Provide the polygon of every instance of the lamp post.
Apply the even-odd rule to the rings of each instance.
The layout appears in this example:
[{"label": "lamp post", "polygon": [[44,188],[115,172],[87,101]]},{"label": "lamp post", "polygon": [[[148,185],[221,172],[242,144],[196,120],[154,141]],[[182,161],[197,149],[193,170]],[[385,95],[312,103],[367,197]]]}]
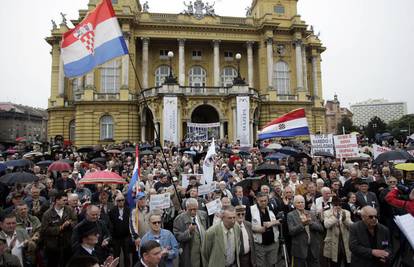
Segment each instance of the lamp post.
[{"label": "lamp post", "polygon": [[244,79],[241,77],[240,70],[240,63],[242,56],[240,53],[237,53],[235,56],[237,63],[238,67],[237,72],[237,76],[238,77],[234,78],[233,85],[244,85],[246,84]]},{"label": "lamp post", "polygon": [[177,80],[176,77],[173,76],[172,64],[172,60],[174,56],[174,53],[171,51],[168,52],[169,64],[169,75],[165,80],[165,84],[177,84]]}]

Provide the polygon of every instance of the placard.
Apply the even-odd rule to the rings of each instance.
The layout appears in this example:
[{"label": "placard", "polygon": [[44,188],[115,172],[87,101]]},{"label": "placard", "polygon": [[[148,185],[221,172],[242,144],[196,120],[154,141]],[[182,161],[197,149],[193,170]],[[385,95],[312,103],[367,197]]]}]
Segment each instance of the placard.
[{"label": "placard", "polygon": [[215,183],[212,183],[208,184],[204,184],[198,187],[198,196],[201,196],[206,195],[210,193],[215,191],[216,187]]},{"label": "placard", "polygon": [[166,193],[162,194],[152,195],[150,197],[150,204],[149,202],[150,209],[151,211],[156,209],[160,209],[160,210],[169,208],[171,206],[170,197],[170,193]]},{"label": "placard", "polygon": [[163,102],[163,140],[166,141],[173,142],[176,146],[178,143],[178,101],[177,97],[164,97]]},{"label": "placard", "polygon": [[373,152],[374,160],[381,154],[385,152],[386,152],[393,150],[387,147],[384,147],[374,144],[373,145]]},{"label": "placard", "polygon": [[208,215],[212,215],[222,210],[220,209],[222,208],[220,199],[216,199],[206,204],[206,208],[207,208]]},{"label": "placard", "polygon": [[311,145],[312,145],[311,154],[313,155],[317,152],[326,152],[332,154],[330,155],[334,155],[334,149],[333,134],[322,134],[320,135],[310,135]]},{"label": "placard", "polygon": [[205,184],[205,180],[203,174],[181,174],[182,180],[181,185],[185,188],[187,188],[189,184],[189,177],[192,176],[196,176],[197,180],[199,184]]},{"label": "placard", "polygon": [[356,134],[348,134],[346,135],[338,135],[334,136],[334,140],[336,155],[336,157],[342,159],[347,158],[358,157],[359,153],[358,145],[357,140]]}]

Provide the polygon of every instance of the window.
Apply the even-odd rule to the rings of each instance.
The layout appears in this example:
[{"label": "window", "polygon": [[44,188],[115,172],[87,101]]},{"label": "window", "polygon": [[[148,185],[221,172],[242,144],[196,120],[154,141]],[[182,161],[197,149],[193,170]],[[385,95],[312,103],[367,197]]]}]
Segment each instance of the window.
[{"label": "window", "polygon": [[286,95],[290,94],[290,73],[289,68],[287,63],[283,61],[278,61],[275,65],[273,79],[273,86],[278,92],[278,94],[282,95]]},{"label": "window", "polygon": [[168,56],[169,50],[160,50],[160,59],[168,59]]},{"label": "window", "polygon": [[199,66],[195,66],[191,68],[189,74],[189,85],[193,87],[201,87],[205,86],[206,82],[206,71],[201,67]]},{"label": "window", "polygon": [[155,86],[162,86],[160,85],[164,84],[165,78],[169,76],[169,66],[165,65],[162,65],[156,69],[155,76]]},{"label": "window", "polygon": [[112,139],[113,139],[114,135],[114,130],[113,119],[111,116],[107,115],[106,115],[102,117],[100,121],[100,130],[101,128],[100,134],[101,140]]},{"label": "window", "polygon": [[76,124],[75,120],[72,120],[69,124],[69,139],[71,142],[75,141],[75,139],[76,135],[75,137]]},{"label": "window", "polygon": [[104,93],[118,93],[118,92],[120,85],[120,79],[121,67],[120,60],[112,60],[102,65],[101,70],[101,92]]},{"label": "window", "polygon": [[192,51],[192,59],[201,60],[202,56],[202,52],[199,50],[194,50],[196,51]]},{"label": "window", "polygon": [[79,80],[78,78],[74,78],[72,81],[72,88],[73,92],[76,92],[81,90],[81,83],[80,85]]},{"label": "window", "polygon": [[118,0],[112,0],[112,4],[118,4]]},{"label": "window", "polygon": [[275,6],[274,8],[274,12],[279,15],[283,15],[285,12],[285,8],[284,6],[279,4],[280,5]]},{"label": "window", "polygon": [[233,59],[233,52],[229,51],[225,51],[224,54],[225,61],[232,61]]},{"label": "window", "polygon": [[237,77],[237,72],[235,68],[231,67],[226,67],[223,69],[222,76],[222,86],[225,87],[229,87],[233,85],[234,78]]}]

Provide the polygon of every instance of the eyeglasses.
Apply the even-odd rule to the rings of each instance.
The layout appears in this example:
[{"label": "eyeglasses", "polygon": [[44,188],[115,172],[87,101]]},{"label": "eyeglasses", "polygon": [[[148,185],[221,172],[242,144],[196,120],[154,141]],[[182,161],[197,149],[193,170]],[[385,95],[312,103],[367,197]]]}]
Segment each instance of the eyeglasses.
[{"label": "eyeglasses", "polygon": [[368,218],[371,219],[376,219],[379,217],[376,215],[368,215]]},{"label": "eyeglasses", "polygon": [[124,199],[120,199],[116,200],[116,202],[124,202],[126,200]]},{"label": "eyeglasses", "polygon": [[150,222],[154,225],[159,224],[161,224],[161,221],[156,221],[154,222]]},{"label": "eyeglasses", "polygon": [[245,213],[237,213],[237,216],[245,216]]}]

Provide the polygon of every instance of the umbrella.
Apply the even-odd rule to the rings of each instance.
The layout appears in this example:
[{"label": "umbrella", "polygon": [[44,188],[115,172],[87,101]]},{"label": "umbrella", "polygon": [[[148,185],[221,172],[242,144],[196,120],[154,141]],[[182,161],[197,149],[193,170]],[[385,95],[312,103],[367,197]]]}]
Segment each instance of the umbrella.
[{"label": "umbrella", "polygon": [[161,151],[161,147],[160,146],[156,146],[152,148],[154,152],[155,151]]},{"label": "umbrella", "polygon": [[267,160],[278,160],[289,157],[288,155],[282,153],[276,152],[278,153],[273,153],[266,157],[264,158]]},{"label": "umbrella", "polygon": [[271,143],[273,144],[269,144],[266,148],[273,149],[281,149],[282,147],[282,145],[275,143]]},{"label": "umbrella", "polygon": [[123,149],[122,152],[123,153],[134,153],[135,152],[135,148],[133,147],[127,147]]},{"label": "umbrella", "polygon": [[259,166],[254,170],[255,175],[256,174],[261,174],[270,175],[277,174],[282,172],[278,167],[277,165],[273,164],[263,164]]},{"label": "umbrella", "polygon": [[222,152],[224,154],[233,155],[234,153],[232,149],[226,148],[224,148],[219,151]]},{"label": "umbrella", "polygon": [[301,159],[306,158],[310,161],[312,160],[311,156],[304,152],[301,152],[295,155],[292,156],[295,157],[297,159]]},{"label": "umbrella", "polygon": [[99,171],[95,172],[91,172],[87,174],[80,180],[80,184],[127,184],[127,181],[120,176],[116,173],[108,171]]},{"label": "umbrella", "polygon": [[381,134],[380,138],[383,140],[388,140],[393,138],[393,136],[389,133],[386,132],[386,133]]},{"label": "umbrella", "polygon": [[296,156],[295,155],[299,154],[299,151],[292,147],[289,147],[287,146],[280,149],[278,149],[275,151],[285,154],[292,156]]},{"label": "umbrella", "polygon": [[9,173],[1,177],[0,178],[0,182],[4,183],[5,184],[12,185],[18,183],[24,184],[27,183],[31,183],[38,180],[38,177],[31,173],[25,172],[16,172],[12,173]]},{"label": "umbrella", "polygon": [[26,142],[26,138],[24,137],[18,137],[17,139],[16,137],[16,142]]},{"label": "umbrella", "polygon": [[145,151],[141,151],[138,153],[142,156],[147,155],[152,155],[155,153],[153,151],[149,150],[143,150]]},{"label": "umbrella", "polygon": [[20,160],[16,160],[6,161],[5,164],[7,167],[22,167],[29,166],[31,165],[31,161],[26,159],[21,159]]},{"label": "umbrella", "polygon": [[412,145],[408,146],[406,149],[407,151],[411,151],[414,150],[414,146]]},{"label": "umbrella", "polygon": [[195,151],[185,151],[184,154],[187,154],[192,156],[196,156],[197,152]]},{"label": "umbrella", "polygon": [[62,159],[61,161],[70,164],[68,165],[73,165],[74,163],[74,162],[68,159]]},{"label": "umbrella", "polygon": [[113,154],[119,154],[122,152],[120,150],[116,149],[113,149],[106,151],[106,153]]},{"label": "umbrella", "polygon": [[276,151],[274,149],[266,148],[262,148],[261,147],[260,152],[264,154],[267,153],[272,153]]},{"label": "umbrella", "polygon": [[239,153],[241,156],[249,156],[250,154],[250,152],[242,150],[240,150]]},{"label": "umbrella", "polygon": [[414,157],[406,151],[402,150],[393,150],[395,151],[391,151],[385,152],[381,154],[375,159],[373,163],[376,164],[380,164],[383,162],[387,161],[404,160],[414,160]]},{"label": "umbrella", "polygon": [[90,161],[93,163],[97,163],[95,162],[106,164],[106,160],[107,161],[105,158],[99,157],[97,158],[95,158]]},{"label": "umbrella", "polygon": [[44,156],[43,155],[43,153],[39,152],[32,151],[32,152],[27,153],[23,155],[23,158],[38,157]]},{"label": "umbrella", "polygon": [[240,186],[244,189],[250,188],[251,187],[253,182],[256,181],[260,182],[260,186],[267,183],[266,182],[265,179],[262,178],[266,176],[261,176],[257,177],[248,177],[245,179],[237,183],[235,186]]},{"label": "umbrella", "polygon": [[48,171],[67,171],[71,170],[71,165],[68,163],[62,160],[60,161],[56,161],[51,164],[48,168]]},{"label": "umbrella", "polygon": [[403,164],[399,164],[395,165],[395,168],[399,170],[408,171],[414,171],[414,163],[401,163]]},{"label": "umbrella", "polygon": [[139,149],[142,150],[148,150],[152,149],[152,146],[149,144],[144,144],[140,146]]},{"label": "umbrella", "polygon": [[322,157],[335,158],[335,156],[328,152],[324,151],[317,151],[319,152],[315,152],[313,155],[313,156]]},{"label": "umbrella", "polygon": [[7,168],[7,166],[5,164],[1,163],[0,164],[0,172],[2,172],[6,170]]},{"label": "umbrella", "polygon": [[77,150],[78,153],[87,153],[95,151],[94,147],[92,146],[84,146],[86,147],[82,147]]},{"label": "umbrella", "polygon": [[37,166],[43,167],[47,167],[53,163],[53,161],[51,160],[44,160],[46,161],[41,161],[36,163]]},{"label": "umbrella", "polygon": [[41,145],[44,143],[37,141],[33,141],[32,143],[34,144]]}]

